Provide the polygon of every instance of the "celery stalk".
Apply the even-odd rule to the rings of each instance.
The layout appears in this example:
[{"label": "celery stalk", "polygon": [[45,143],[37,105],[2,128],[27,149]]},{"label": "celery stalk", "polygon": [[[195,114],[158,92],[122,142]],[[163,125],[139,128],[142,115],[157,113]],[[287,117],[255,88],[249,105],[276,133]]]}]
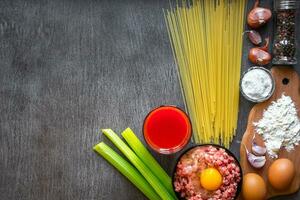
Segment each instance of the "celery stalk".
[{"label": "celery stalk", "polygon": [[147,166],[152,172],[163,184],[170,194],[172,194],[174,198],[176,198],[172,185],[172,181],[168,174],[165,171],[146,148],[134,133],[129,127],[122,132],[123,139],[124,138],[128,144],[136,154]]},{"label": "celery stalk", "polygon": [[119,137],[119,136],[110,129],[103,129],[102,131],[114,144],[129,160],[139,171],[149,183],[157,193],[163,200],[173,200],[174,198],[163,185],[159,180],[151,171],[138,157]]},{"label": "celery stalk", "polygon": [[131,181],[145,196],[151,200],[159,200],[161,199],[149,184],[135,168],[117,153],[103,142],[101,142],[93,147],[94,150],[102,156],[111,164],[121,173]]}]

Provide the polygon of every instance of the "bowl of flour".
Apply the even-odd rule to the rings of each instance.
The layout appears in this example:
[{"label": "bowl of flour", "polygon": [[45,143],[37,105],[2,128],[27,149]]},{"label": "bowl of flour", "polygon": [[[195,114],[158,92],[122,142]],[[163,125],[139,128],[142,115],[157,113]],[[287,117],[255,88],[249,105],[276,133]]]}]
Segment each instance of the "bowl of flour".
[{"label": "bowl of flour", "polygon": [[262,67],[255,66],[250,68],[243,74],[241,81],[241,92],[244,97],[248,100],[254,102],[262,102],[270,98],[272,95],[275,89],[275,82],[273,77],[270,71]]}]

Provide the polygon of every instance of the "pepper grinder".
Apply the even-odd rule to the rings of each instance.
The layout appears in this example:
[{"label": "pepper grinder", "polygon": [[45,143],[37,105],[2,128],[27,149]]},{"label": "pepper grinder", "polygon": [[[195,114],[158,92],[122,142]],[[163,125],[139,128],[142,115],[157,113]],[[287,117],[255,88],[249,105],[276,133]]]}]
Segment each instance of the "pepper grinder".
[{"label": "pepper grinder", "polygon": [[276,31],[273,44],[273,56],[272,63],[275,65],[294,65],[298,62],[295,56],[296,52],[296,31],[295,33],[296,22],[297,0],[274,0],[275,22],[275,29]]}]

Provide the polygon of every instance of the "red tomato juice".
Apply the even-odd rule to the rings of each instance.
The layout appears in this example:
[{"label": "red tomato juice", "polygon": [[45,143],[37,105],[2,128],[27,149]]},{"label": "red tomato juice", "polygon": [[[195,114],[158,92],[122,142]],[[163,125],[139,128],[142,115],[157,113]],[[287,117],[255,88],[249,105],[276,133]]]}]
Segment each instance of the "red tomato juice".
[{"label": "red tomato juice", "polygon": [[151,111],[146,118],[144,122],[143,130],[145,139],[149,146],[153,149],[161,153],[168,154],[176,152],[184,148],[184,147],[188,142],[191,136],[191,124],[187,114],[178,108],[174,106],[161,106]]}]

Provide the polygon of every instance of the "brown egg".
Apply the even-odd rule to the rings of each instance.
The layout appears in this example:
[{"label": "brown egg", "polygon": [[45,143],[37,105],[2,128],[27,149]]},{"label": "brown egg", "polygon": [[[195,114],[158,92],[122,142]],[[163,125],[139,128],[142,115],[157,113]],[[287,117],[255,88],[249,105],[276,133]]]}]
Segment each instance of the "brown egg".
[{"label": "brown egg", "polygon": [[243,181],[242,190],[243,196],[245,200],[264,200],[267,192],[266,185],[263,178],[257,174],[253,173],[249,173],[245,175],[244,174]]},{"label": "brown egg", "polygon": [[291,183],[295,174],[295,168],[293,163],[288,159],[284,159],[279,159],[273,162],[269,168],[268,173],[268,177],[270,184],[271,182],[272,187],[278,190],[282,190],[287,188]]}]

